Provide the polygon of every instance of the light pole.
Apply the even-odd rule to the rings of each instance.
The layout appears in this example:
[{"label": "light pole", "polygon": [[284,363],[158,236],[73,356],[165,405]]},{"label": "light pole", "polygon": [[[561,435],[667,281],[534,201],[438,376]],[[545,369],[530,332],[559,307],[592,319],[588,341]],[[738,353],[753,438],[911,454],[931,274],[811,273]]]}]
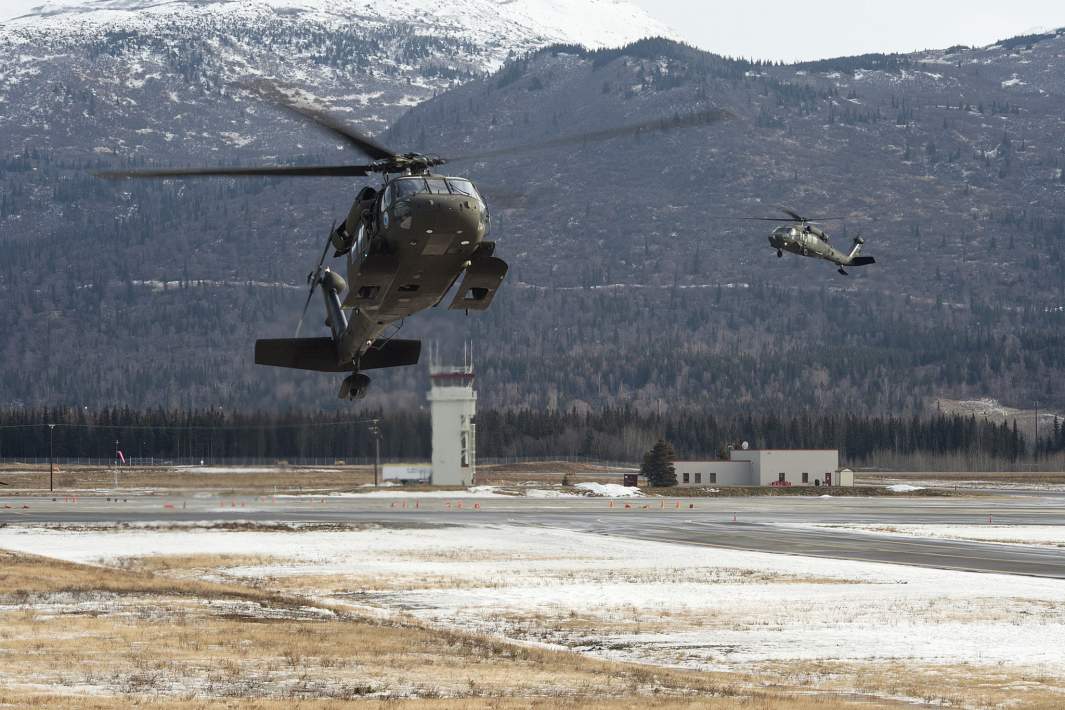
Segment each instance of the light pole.
[{"label": "light pole", "polygon": [[114,489],[117,490],[118,486],[118,475],[119,455],[118,457],[119,449],[119,440],[115,440],[115,453],[114,482]]},{"label": "light pole", "polygon": [[379,420],[375,419],[371,421],[369,429],[370,433],[374,436],[375,444],[374,480],[375,489],[379,484],[380,452],[380,435]]},{"label": "light pole", "polygon": [[49,477],[49,488],[50,492],[54,492],[54,474],[53,437],[55,424],[48,424],[49,428],[49,460],[50,464]]}]

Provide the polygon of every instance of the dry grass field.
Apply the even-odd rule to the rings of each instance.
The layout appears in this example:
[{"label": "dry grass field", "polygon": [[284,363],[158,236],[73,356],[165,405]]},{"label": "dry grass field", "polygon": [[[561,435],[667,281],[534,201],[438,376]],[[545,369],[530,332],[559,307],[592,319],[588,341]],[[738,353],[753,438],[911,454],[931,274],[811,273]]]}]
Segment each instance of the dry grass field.
[{"label": "dry grass field", "polygon": [[[125,550],[124,538],[162,534],[237,536],[265,531],[292,541],[287,553],[267,554],[283,547],[251,545],[245,553],[105,554],[107,564],[83,564],[0,550],[0,707],[101,708],[137,706],[167,708],[330,708],[350,704],[372,708],[720,708],[724,710],[830,710],[857,707],[1061,708],[1065,702],[1065,687],[1058,676],[995,663],[926,663],[919,660],[799,660],[751,663],[727,670],[692,670],[614,660],[537,641],[555,638],[617,638],[689,628],[724,629],[752,622],[727,618],[728,611],[647,607],[610,614],[544,610],[493,615],[514,642],[456,620],[438,623],[399,605],[388,608],[372,604],[374,598],[417,598],[419,589],[443,592],[474,586],[484,594],[485,582],[447,574],[445,564],[456,570],[479,564],[485,570],[508,563],[493,546],[474,549],[412,545],[413,559],[404,549],[388,551],[386,559],[418,563],[409,574],[315,572],[298,553],[305,545],[321,546],[319,535],[365,534],[361,528],[226,525],[201,532],[148,530],[125,534],[108,528],[77,527],[66,533],[79,537],[96,534]],[[857,580],[726,568],[689,571],[700,584],[746,590],[778,585],[784,595],[791,586],[855,587]],[[664,571],[629,569],[626,583],[633,585],[682,574],[671,567]],[[930,614],[945,623],[973,617],[946,599]],[[586,570],[608,586],[615,572]],[[546,545],[542,562],[563,554]],[[538,564],[541,560],[522,554],[520,564]],[[579,544],[572,562],[583,568]],[[434,567],[442,571],[436,576],[417,573]],[[277,574],[251,573],[259,566]]]},{"label": "dry grass field", "polygon": [[[182,490],[197,490],[224,493],[283,493],[349,491],[368,486],[373,482],[372,466],[331,466],[164,467],[121,467],[118,472],[119,487],[123,489]],[[477,484],[510,486],[527,482],[558,484],[564,481],[571,484],[590,481],[621,480],[616,476],[603,476],[614,471],[590,464],[558,462],[527,464],[487,465],[478,467]],[[114,486],[115,470],[109,466],[58,466],[53,482],[57,489],[68,491],[109,490]],[[0,464],[0,492],[22,490],[47,491],[49,483],[48,465],[26,465]],[[417,490],[417,486],[407,486],[405,490]]]},{"label": "dry grass field", "polygon": [[991,473],[969,472],[863,472],[855,474],[856,483],[872,485],[884,485],[889,482],[910,481],[935,481],[947,485],[957,482],[983,482],[990,486],[998,484],[1036,484],[1065,485],[1065,472],[997,472]]},{"label": "dry grass field", "polygon": [[[315,492],[353,489],[373,482],[372,466],[298,467],[276,466],[250,467],[121,467],[118,472],[119,488],[126,490],[198,490],[222,493]],[[112,490],[116,473],[113,468],[96,466],[58,467],[54,477],[55,489],[64,491]],[[8,485],[0,488],[0,492],[22,490],[48,491],[49,471],[47,465],[8,465],[0,466],[0,481]]]},{"label": "dry grass field", "polygon": [[69,563],[41,557],[0,552],[0,706],[90,709],[138,706],[168,708],[330,708],[353,701],[366,708],[681,708],[820,709],[896,705],[892,702],[820,692],[809,695],[797,687],[766,688],[762,679],[675,670],[592,659],[573,653],[506,643],[480,635],[430,627],[406,618],[372,619],[340,606],[318,603],[290,593],[189,578],[210,566],[250,561],[196,556],[124,569]]},{"label": "dry grass field", "polygon": [[[372,466],[330,466],[168,467],[121,467],[118,472],[119,491],[200,491],[226,495],[248,495],[369,491],[373,481]],[[945,487],[956,481],[984,480],[1012,484],[1065,484],[1065,474],[994,474],[994,480],[986,474],[933,474],[863,473],[858,478],[859,488],[769,488],[707,486],[699,488],[646,489],[649,494],[673,497],[726,497],[818,495],[849,496],[894,495],[883,489],[886,484],[909,481],[926,482],[933,480]],[[567,462],[534,463],[478,466],[477,484],[495,486],[518,495],[527,487],[546,486],[573,493],[575,484],[590,482],[621,483],[620,470],[590,464]],[[60,492],[114,491],[115,472],[113,468],[98,466],[69,466],[59,468],[54,477],[55,489]],[[0,466],[0,495],[38,494],[49,489],[48,465],[5,465]],[[938,496],[953,495],[946,487],[911,492],[907,495]],[[425,490],[427,486],[407,485],[403,491]]]}]

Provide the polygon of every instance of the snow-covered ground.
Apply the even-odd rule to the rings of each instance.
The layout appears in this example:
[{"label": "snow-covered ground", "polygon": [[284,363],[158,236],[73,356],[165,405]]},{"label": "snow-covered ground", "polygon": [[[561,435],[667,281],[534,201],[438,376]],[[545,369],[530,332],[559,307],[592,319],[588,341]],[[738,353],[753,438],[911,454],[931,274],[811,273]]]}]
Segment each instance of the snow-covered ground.
[{"label": "snow-covered ground", "polygon": [[1012,481],[1008,479],[990,476],[986,478],[976,478],[967,480],[939,479],[934,478],[915,480],[908,480],[907,483],[892,485],[903,485],[920,488],[934,488],[968,490],[987,490],[1047,492],[1065,492],[1065,484],[1061,483],[1030,481]]},{"label": "snow-covered ground", "polygon": [[895,484],[887,487],[889,491],[898,493],[913,492],[921,490],[925,488],[908,484]]},{"label": "snow-covered ground", "polygon": [[915,537],[1027,545],[1065,547],[1065,526],[1043,525],[949,525],[927,524],[844,524],[824,525],[812,524],[810,525],[788,525],[795,527],[828,528],[841,528],[851,531],[871,533],[901,537]]},{"label": "snow-covered ground", "polygon": [[592,497],[623,498],[640,497],[644,494],[636,487],[626,487],[618,484],[580,483],[573,486],[576,492],[569,492],[557,487],[543,487],[550,484],[539,483],[504,486],[488,485],[468,487],[464,490],[407,490],[394,486],[388,486],[389,490],[370,490],[355,492],[337,492],[326,494],[287,494],[274,496],[280,498],[321,498],[372,497],[406,499],[431,498],[455,499],[460,498],[510,498],[522,496],[532,498],[575,498]]},{"label": "snow-covered ground", "polygon": [[358,606],[380,614],[407,613],[436,624],[482,631],[526,642],[554,644],[601,656],[696,668],[751,671],[761,664],[817,659],[860,661],[894,660],[924,664],[1005,664],[1065,679],[1065,645],[1050,640],[1065,638],[1065,583],[1060,581],[696,547],[514,526],[459,526],[431,529],[320,530],[311,525],[287,531],[226,531],[214,529],[74,529],[10,526],[0,529],[0,547],[81,562],[108,563],[150,555],[229,555],[244,558],[211,570],[209,576],[250,580],[280,589],[298,589],[323,599]]}]

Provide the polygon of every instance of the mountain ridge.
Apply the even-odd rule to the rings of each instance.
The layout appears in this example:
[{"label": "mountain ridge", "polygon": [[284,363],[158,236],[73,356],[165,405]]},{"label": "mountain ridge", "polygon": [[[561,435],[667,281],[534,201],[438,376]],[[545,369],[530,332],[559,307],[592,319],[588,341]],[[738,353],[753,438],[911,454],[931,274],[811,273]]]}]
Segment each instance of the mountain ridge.
[{"label": "mountain ridge", "polygon": [[[450,166],[475,178],[490,200],[498,254],[512,264],[508,283],[488,313],[470,318],[432,311],[410,321],[403,334],[454,348],[476,340],[482,401],[489,407],[582,410],[608,405],[740,408],[749,412],[812,406],[892,413],[924,412],[935,397],[1064,403],[1063,368],[1062,201],[1062,37],[904,55],[888,66],[850,57],[806,68],[728,59],[659,39],[599,52],[557,46],[513,60],[489,77],[474,65],[463,75],[434,73],[437,60],[473,49],[403,28],[361,38],[291,26],[233,36],[229,47],[175,34],[177,54],[137,34],[101,40],[86,51],[42,60],[39,74],[18,74],[22,62],[0,58],[0,89],[10,110],[0,117],[11,158],[0,162],[0,236],[10,257],[0,268],[0,290],[8,307],[0,316],[0,402],[140,402],[170,406],[333,406],[334,381],[252,366],[249,353],[254,338],[290,336],[301,303],[294,297],[332,219],[346,210],[355,186],[325,181],[202,181],[107,184],[88,177],[92,168],[205,162],[253,164],[266,159],[338,160],[338,149],[232,88],[230,77],[255,70],[274,75],[282,46],[303,48],[284,57],[296,87],[398,149],[455,154],[521,145],[635,121],[679,117],[711,107],[729,110],[735,121]],[[799,258],[776,260],[760,232],[731,218],[764,213],[777,203],[800,209],[842,209],[849,220],[834,231],[842,242],[860,228],[879,264],[842,280],[827,265]],[[371,406],[422,407],[426,383],[422,367],[375,376]],[[363,49],[399,59],[360,69]]]}]

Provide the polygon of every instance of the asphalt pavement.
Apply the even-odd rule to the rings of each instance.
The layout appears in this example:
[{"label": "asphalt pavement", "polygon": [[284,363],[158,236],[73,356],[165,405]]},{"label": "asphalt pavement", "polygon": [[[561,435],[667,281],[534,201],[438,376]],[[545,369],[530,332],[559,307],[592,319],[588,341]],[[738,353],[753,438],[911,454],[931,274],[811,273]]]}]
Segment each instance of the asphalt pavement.
[{"label": "asphalt pavement", "polygon": [[429,496],[391,498],[379,495],[320,496],[219,496],[203,492],[178,493],[121,492],[109,493],[0,497],[0,523],[141,524],[176,522],[218,523],[240,521],[404,525],[510,525],[543,526],[596,534],[693,545],[995,573],[1016,574],[1065,579],[1065,549],[1048,546],[1029,546],[885,536],[835,528],[805,527],[811,524],[1065,525],[1065,496],[1049,494],[1045,496],[809,498],[787,497],[643,499],[556,498]]}]

